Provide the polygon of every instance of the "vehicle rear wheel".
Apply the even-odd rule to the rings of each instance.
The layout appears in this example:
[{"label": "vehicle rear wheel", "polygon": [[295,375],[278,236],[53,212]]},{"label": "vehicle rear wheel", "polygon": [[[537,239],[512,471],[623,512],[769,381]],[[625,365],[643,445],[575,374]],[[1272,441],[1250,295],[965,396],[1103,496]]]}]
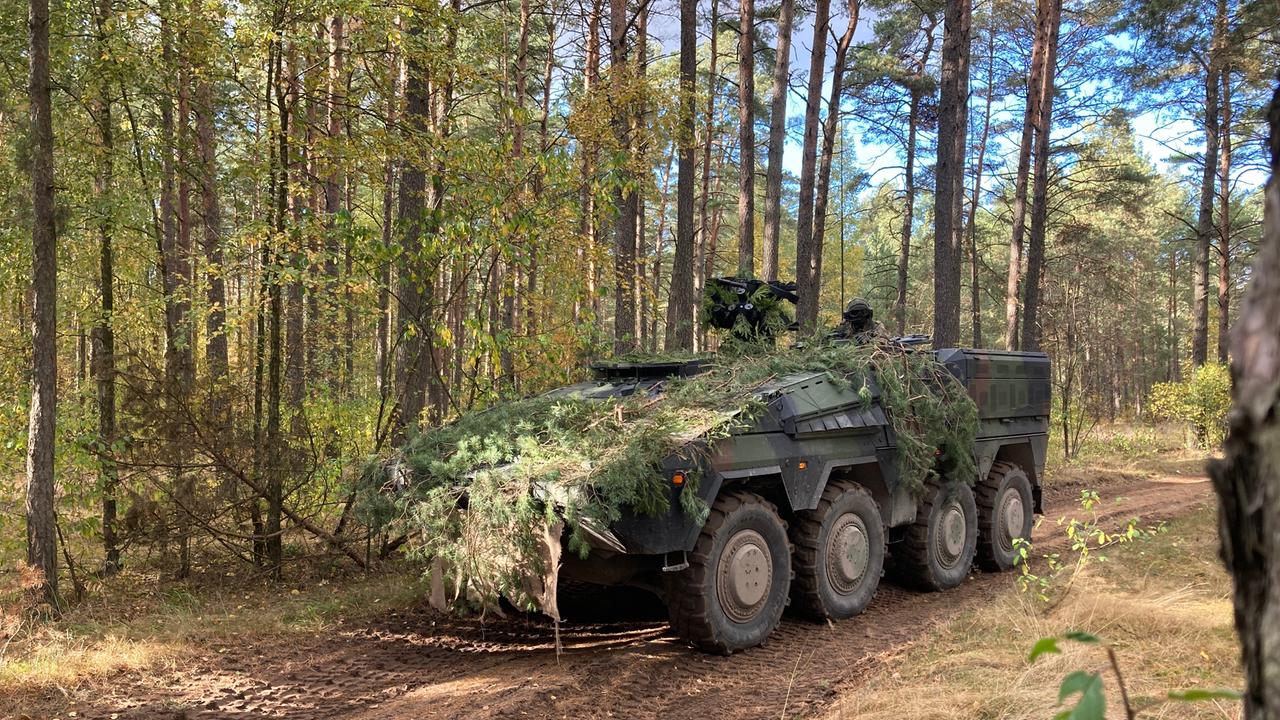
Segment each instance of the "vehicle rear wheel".
[{"label": "vehicle rear wheel", "polygon": [[1015,464],[1000,462],[993,465],[986,479],[976,487],[976,498],[979,516],[978,560],[983,569],[994,571],[1007,571],[1017,564],[1018,556],[1015,540],[1020,538],[1026,540],[1030,539],[1033,522],[1033,504],[1031,484],[1024,470]]},{"label": "vehicle rear wheel", "polygon": [[668,608],[672,626],[676,633],[702,650],[724,654],[761,644],[777,626],[787,602],[792,577],[791,552],[786,525],[779,516],[774,505],[757,495],[743,491],[724,492],[716,501],[688,559],[689,567],[668,577]]},{"label": "vehicle rear wheel", "polygon": [[949,589],[962,583],[972,567],[976,553],[977,537],[977,512],[973,491],[964,483],[943,484],[931,481],[918,508],[915,522],[909,526],[900,547],[895,550],[907,581],[925,590],[933,591]]},{"label": "vehicle rear wheel", "polygon": [[873,598],[882,575],[885,555],[885,536],[878,505],[867,490],[852,482],[833,482],[826,487],[816,509],[798,513],[790,535],[795,549],[796,577],[792,587],[792,602],[799,613],[817,619],[838,619],[851,617],[863,611]]}]

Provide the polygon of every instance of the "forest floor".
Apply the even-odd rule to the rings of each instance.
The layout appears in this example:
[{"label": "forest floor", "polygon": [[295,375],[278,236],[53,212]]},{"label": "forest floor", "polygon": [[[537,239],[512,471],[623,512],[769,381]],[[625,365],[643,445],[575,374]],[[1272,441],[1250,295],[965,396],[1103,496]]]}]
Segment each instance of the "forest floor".
[{"label": "forest floor", "polygon": [[[1045,490],[1045,516],[1035,532],[1035,554],[1069,551],[1059,518],[1085,516],[1078,503],[1082,489],[1098,490],[1102,501],[1095,511],[1102,527],[1112,529],[1137,516],[1144,528],[1167,523],[1165,531],[1112,550],[1109,562],[1090,565],[1051,608],[1015,587],[1015,575],[974,573],[964,585],[946,593],[914,593],[886,579],[868,611],[853,620],[821,624],[786,618],[766,646],[724,658],[695,652],[670,634],[661,606],[637,593],[569,602],[559,631],[564,650],[556,657],[553,624],[536,618],[460,619],[427,610],[414,580],[406,575],[311,583],[281,592],[230,588],[169,592],[161,606],[104,600],[95,611],[77,611],[0,656],[0,717],[149,718],[768,718],[902,718],[1048,717],[1062,676],[1076,668],[1103,670],[1105,660],[1096,648],[1078,648],[1028,666],[1025,656],[1038,638],[1078,628],[1097,633],[1115,644],[1132,691],[1151,698],[1176,687],[1240,686],[1227,580],[1217,561],[1212,489],[1203,475],[1204,456],[1170,447],[1120,447],[1051,471]],[[1176,717],[1236,717],[1225,704],[1178,709]]]}]

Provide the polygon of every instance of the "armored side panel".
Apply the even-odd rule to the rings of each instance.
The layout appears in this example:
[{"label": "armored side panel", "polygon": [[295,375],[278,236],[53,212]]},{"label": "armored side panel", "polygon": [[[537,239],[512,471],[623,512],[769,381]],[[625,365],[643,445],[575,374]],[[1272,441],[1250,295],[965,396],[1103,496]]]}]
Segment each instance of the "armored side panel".
[{"label": "armored side panel", "polygon": [[1037,511],[1040,509],[1040,486],[1047,450],[1051,394],[1050,360],[1045,353],[963,349],[944,349],[936,351],[937,358],[965,385],[978,408],[979,425],[975,446],[978,476],[984,478],[996,461],[1015,462],[1028,472],[1035,491]]},{"label": "armored side panel", "polygon": [[1050,410],[1050,362],[1047,354],[965,349],[944,349],[936,351],[936,357],[966,386],[977,407],[980,420],[1048,417]]}]

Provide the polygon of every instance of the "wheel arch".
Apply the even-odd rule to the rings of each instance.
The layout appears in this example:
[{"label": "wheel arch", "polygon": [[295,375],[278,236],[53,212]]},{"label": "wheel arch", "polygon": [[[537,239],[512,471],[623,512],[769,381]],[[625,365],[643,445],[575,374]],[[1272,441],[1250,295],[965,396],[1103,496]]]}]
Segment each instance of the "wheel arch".
[{"label": "wheel arch", "polygon": [[1017,438],[1008,440],[980,442],[977,452],[979,479],[986,478],[994,464],[1002,462],[1016,465],[1026,472],[1028,479],[1031,482],[1035,513],[1042,513],[1042,478],[1044,462],[1044,453],[1031,438]]}]

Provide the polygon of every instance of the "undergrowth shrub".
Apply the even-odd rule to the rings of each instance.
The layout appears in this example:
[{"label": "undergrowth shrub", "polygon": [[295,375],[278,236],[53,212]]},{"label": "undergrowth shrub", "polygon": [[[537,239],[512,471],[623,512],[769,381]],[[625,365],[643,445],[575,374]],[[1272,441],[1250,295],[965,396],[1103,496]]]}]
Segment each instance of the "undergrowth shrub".
[{"label": "undergrowth shrub", "polygon": [[1210,363],[1193,370],[1190,378],[1181,382],[1158,383],[1153,387],[1150,401],[1153,414],[1158,418],[1188,423],[1194,432],[1196,442],[1202,449],[1211,450],[1220,446],[1225,437],[1227,427],[1226,418],[1231,402],[1231,383],[1229,369],[1225,364]]}]

